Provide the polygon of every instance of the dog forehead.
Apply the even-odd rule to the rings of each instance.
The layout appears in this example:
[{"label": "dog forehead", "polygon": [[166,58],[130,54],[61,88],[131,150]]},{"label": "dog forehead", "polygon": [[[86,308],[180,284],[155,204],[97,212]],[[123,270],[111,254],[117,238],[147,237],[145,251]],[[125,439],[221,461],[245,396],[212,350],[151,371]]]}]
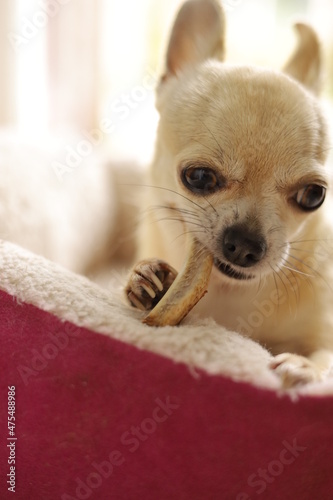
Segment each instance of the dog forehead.
[{"label": "dog forehead", "polygon": [[208,136],[218,132],[222,139],[229,140],[264,132],[264,136],[279,132],[286,129],[295,131],[296,127],[311,129],[312,120],[316,118],[313,98],[295,82],[288,77],[280,73],[255,67],[231,66],[219,63],[209,62],[204,64],[194,72],[185,73],[181,78],[173,80],[167,101],[161,116],[165,115],[167,120],[174,128],[180,140],[187,135],[198,133]]},{"label": "dog forehead", "polygon": [[272,168],[280,165],[288,168],[294,164],[301,163],[302,159],[314,159],[325,140],[321,137],[319,113],[313,98],[295,82],[285,75],[268,70],[254,67],[240,67],[211,62],[206,63],[193,74],[190,73],[172,83],[167,106],[161,113],[162,131],[176,154],[185,151],[187,155],[202,156],[214,156],[220,159],[223,155],[229,169],[245,176],[249,171],[253,177],[255,171],[262,181],[272,175]]}]

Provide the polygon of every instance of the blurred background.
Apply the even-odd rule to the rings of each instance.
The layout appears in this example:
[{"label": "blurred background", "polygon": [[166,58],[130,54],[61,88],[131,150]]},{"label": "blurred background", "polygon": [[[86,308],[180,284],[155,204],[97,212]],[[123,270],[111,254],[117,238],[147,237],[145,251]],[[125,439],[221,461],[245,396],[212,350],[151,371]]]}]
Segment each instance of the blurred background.
[{"label": "blurred background", "polygon": [[[1,70],[0,89],[2,98],[0,104],[0,126],[14,128],[27,137],[43,138],[45,134],[68,134],[74,132],[89,141],[93,148],[107,148],[114,158],[135,158],[142,162],[148,162],[151,156],[158,117],[154,109],[154,89],[161,71],[166,41],[173,18],[182,0],[0,0],[0,52]],[[228,33],[227,44],[229,61],[254,63],[279,68],[288,58],[296,42],[291,23],[298,19],[307,19],[318,31],[323,42],[325,62],[325,77],[324,96],[329,102],[333,95],[333,2],[329,0],[225,0]]]}]

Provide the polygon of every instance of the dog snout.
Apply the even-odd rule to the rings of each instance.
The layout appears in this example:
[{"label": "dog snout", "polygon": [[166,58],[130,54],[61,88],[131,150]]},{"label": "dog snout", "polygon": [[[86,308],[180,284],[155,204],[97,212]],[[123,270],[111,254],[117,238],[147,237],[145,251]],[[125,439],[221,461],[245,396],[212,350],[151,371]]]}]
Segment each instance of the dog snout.
[{"label": "dog snout", "polygon": [[253,266],[263,259],[267,251],[267,244],[264,238],[256,231],[252,231],[243,225],[236,225],[228,228],[223,232],[222,245],[224,257],[231,263],[245,268]]}]

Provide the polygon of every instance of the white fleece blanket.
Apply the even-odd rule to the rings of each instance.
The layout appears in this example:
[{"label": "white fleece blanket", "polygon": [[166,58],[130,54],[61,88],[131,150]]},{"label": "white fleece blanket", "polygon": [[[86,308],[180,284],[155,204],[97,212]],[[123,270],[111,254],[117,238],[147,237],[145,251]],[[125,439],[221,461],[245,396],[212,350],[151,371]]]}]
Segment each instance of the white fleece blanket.
[{"label": "white fleece blanket", "polygon": [[[141,323],[142,314],[128,307],[123,300],[121,287],[116,278],[110,282],[106,290],[81,275],[72,273],[64,267],[80,272],[89,265],[93,249],[105,246],[117,229],[117,196],[112,174],[102,161],[96,160],[61,184],[50,167],[55,156],[29,149],[13,147],[7,140],[1,145],[0,170],[0,233],[2,240],[0,244],[0,289],[27,303],[32,304],[61,318],[101,333],[111,334],[117,339],[188,365],[190,370],[202,369],[211,374],[219,374],[280,392],[280,381],[269,368],[270,353],[253,341],[217,325],[211,320],[199,320],[191,313],[180,327],[151,328]],[[293,394],[333,394],[333,380],[318,384],[313,384],[292,391]],[[55,264],[52,260],[64,265]]]},{"label": "white fleece blanket", "polygon": [[[220,374],[236,380],[250,383],[280,392],[280,382],[268,366],[272,356],[258,344],[236,333],[227,331],[210,320],[198,320],[192,315],[179,327],[150,328],[140,322],[141,314],[131,309],[123,303],[120,290],[116,287],[111,287],[109,291],[100,287],[83,276],[77,275],[42,257],[33,254],[9,242],[0,241],[0,288],[23,302],[31,304],[60,318],[101,333],[108,334],[119,340],[172,359],[177,362],[184,362],[195,375],[196,369],[202,369],[211,374]],[[290,394],[333,394],[333,380],[318,384],[312,384],[294,391]]]}]

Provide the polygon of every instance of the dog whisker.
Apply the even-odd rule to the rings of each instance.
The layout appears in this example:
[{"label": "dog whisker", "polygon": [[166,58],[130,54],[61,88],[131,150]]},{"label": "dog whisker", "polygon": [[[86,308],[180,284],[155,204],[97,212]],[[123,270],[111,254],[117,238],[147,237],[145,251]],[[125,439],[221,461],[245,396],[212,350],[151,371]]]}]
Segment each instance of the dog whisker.
[{"label": "dog whisker", "polygon": [[165,217],[163,218],[157,219],[156,222],[168,221],[179,222],[181,223],[186,222],[186,224],[188,224],[200,227],[204,229],[205,229],[203,225],[199,223],[188,220],[176,218],[177,217]]},{"label": "dog whisker", "polygon": [[277,295],[278,299],[277,310],[279,314],[280,306],[280,298],[279,291],[276,278],[276,274],[277,274],[273,267],[270,264],[271,269],[273,273],[273,278]]},{"label": "dog whisker", "polygon": [[[161,189],[169,191],[173,193],[174,194],[178,195],[188,201],[189,201],[202,210],[206,211],[206,208],[198,204],[189,198],[180,193],[177,192],[177,191],[169,189],[163,187],[155,186],[157,189]],[[207,198],[207,197],[204,196],[202,197],[206,202],[213,210],[217,215],[217,212],[215,208],[212,204]],[[153,186],[144,186],[147,187],[155,187]],[[175,208],[176,210],[176,207],[169,207],[171,208]]]},{"label": "dog whisker", "polygon": [[325,278],[323,277],[321,273],[320,273],[315,269],[311,266],[309,265],[301,259],[298,258],[291,254],[289,254],[289,257],[300,263],[302,265],[309,269],[319,278],[323,281],[332,293],[333,293],[333,289],[332,288]]},{"label": "dog whisker", "polygon": [[300,248],[297,248],[293,246],[290,246],[290,250],[298,252],[300,252],[315,256],[324,257],[328,257],[328,253],[325,254],[314,251],[304,249]]},{"label": "dog whisker", "polygon": [[[196,215],[197,214],[188,213],[187,215],[186,211],[183,215],[181,211],[179,217],[174,216],[170,216],[166,215],[162,218],[156,219],[157,221],[168,220],[177,220],[180,222],[186,222],[190,223],[192,220],[193,224],[194,222],[199,223],[201,219],[201,218]],[[165,211],[169,211],[168,207],[165,207]],[[154,210],[150,210],[148,211],[154,212]]]},{"label": "dog whisker", "polygon": [[218,215],[218,212],[217,211],[211,202],[205,197],[204,198],[205,200],[211,208],[212,208],[216,215]]},{"label": "dog whisker", "polygon": [[[285,282],[284,281],[282,275],[283,277],[284,273],[281,273],[281,269],[279,267],[277,272],[272,266],[271,266],[272,269],[274,273],[274,276],[278,278],[280,281],[285,291],[285,293],[288,300],[289,298],[289,290]],[[279,295],[279,288],[276,280],[277,292]],[[289,304],[289,310],[291,314],[291,309],[290,302]],[[287,301],[289,302],[289,300]]]},{"label": "dog whisker", "polygon": [[[302,272],[298,269],[292,267],[294,273],[297,273],[299,279],[304,279],[308,285],[311,289],[313,296],[315,299],[315,294],[313,280],[314,276]],[[291,266],[293,265],[289,263],[290,267]],[[295,279],[297,279],[296,277]],[[297,282],[298,284],[298,281]]]},{"label": "dog whisker", "polygon": [[189,202],[204,212],[206,211],[206,208],[197,203],[184,195],[172,189],[161,186],[157,186],[144,184],[127,184],[127,186],[131,187],[135,187],[155,189],[163,190],[164,191],[169,192],[178,196]]},{"label": "dog whisker", "polygon": [[300,294],[300,288],[298,279],[300,278],[304,278],[311,287],[313,290],[313,285],[309,278],[313,276],[307,275],[308,274],[302,272],[298,269],[293,266],[287,259],[280,267],[285,269],[291,274],[294,281],[295,285],[297,285],[297,294],[295,290],[294,284],[290,281],[290,283],[295,294],[295,295],[297,302],[297,307],[299,307],[300,299],[301,299]]},{"label": "dog whisker", "polygon": [[199,219],[200,219],[200,217],[197,212],[182,208],[178,207],[171,206],[165,205],[157,205],[149,207],[148,211],[161,210],[166,210],[180,212],[178,213],[190,215]]},{"label": "dog whisker", "polygon": [[258,285],[257,291],[255,297],[257,297],[260,293],[264,287],[265,285],[264,281],[266,280],[262,277],[261,273],[259,276]]},{"label": "dog whisker", "polygon": [[[277,274],[278,277],[281,277],[280,274],[287,280],[291,290],[294,292],[295,297],[298,302],[298,294],[296,293],[294,284],[295,282],[299,291],[299,287],[296,274],[299,270],[293,266],[285,257],[282,263],[277,266],[277,271],[274,270]],[[292,276],[294,282],[291,280],[287,273],[288,271]],[[287,246],[287,244],[285,244],[280,247],[283,248]],[[287,272],[284,271],[285,268]],[[273,269],[271,265],[271,269]]]},{"label": "dog whisker", "polygon": [[[179,238],[192,234],[206,234],[206,231],[204,230],[187,230],[189,231],[185,231],[180,234],[175,238],[174,237],[173,243],[179,239]],[[204,250],[204,247],[203,248]]]},{"label": "dog whisker", "polygon": [[[288,275],[284,270],[287,267],[283,264],[282,264],[279,269],[279,271],[287,281],[291,291],[292,291],[295,297],[296,303],[298,308],[299,302],[299,298],[300,300],[299,293],[299,288],[297,280],[294,275],[293,275],[295,282],[297,286],[297,290],[295,289],[295,285]],[[297,292],[298,290],[298,294]]]},{"label": "dog whisker", "polygon": [[287,269],[293,273],[297,273],[298,275],[310,278],[314,278],[315,277],[314,275],[305,273],[294,267],[292,265],[289,261],[285,261],[288,265],[288,266],[283,263],[281,267],[285,267],[283,268]]},{"label": "dog whisker", "polygon": [[302,239],[291,241],[289,241],[290,246],[291,245],[295,243],[305,243],[322,242],[333,242],[333,238],[325,238],[319,239],[321,238],[317,238],[313,239],[306,239],[300,240]]}]

